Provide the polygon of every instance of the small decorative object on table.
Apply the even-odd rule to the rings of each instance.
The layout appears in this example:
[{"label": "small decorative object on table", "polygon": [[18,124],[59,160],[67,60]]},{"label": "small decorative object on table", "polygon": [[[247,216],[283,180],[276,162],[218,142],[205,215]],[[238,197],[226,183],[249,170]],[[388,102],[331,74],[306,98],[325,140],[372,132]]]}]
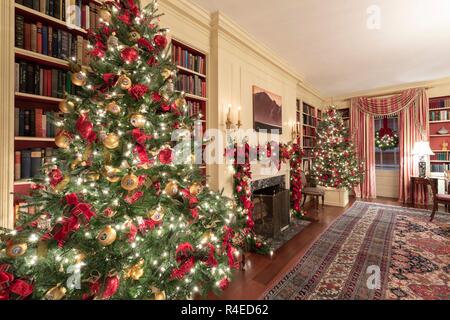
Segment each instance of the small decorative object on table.
[{"label": "small decorative object on table", "polygon": [[446,141],[444,141],[441,146],[442,146],[442,151],[447,151],[448,149],[448,142]]},{"label": "small decorative object on table", "polygon": [[449,133],[449,131],[444,127],[443,126],[440,130],[439,128],[439,131],[436,132],[441,135],[445,135]]}]

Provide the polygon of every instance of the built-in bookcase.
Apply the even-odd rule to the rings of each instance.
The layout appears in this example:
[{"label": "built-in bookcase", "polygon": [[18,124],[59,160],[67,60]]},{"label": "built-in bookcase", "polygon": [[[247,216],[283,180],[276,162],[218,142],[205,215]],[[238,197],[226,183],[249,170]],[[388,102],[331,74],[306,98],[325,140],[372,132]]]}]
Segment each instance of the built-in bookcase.
[{"label": "built-in bookcase", "polygon": [[439,175],[450,169],[450,145],[450,96],[446,96],[429,99],[429,103],[430,111],[429,109],[430,145],[435,155],[430,157],[431,173]]},{"label": "built-in bookcase", "polygon": [[87,28],[99,26],[98,11],[102,5],[101,1],[93,0],[16,0],[14,5],[15,17],[15,34],[14,53],[15,59],[14,108],[14,187],[16,212],[20,206],[18,194],[29,194],[31,183],[31,178],[40,171],[41,166],[52,157],[53,151],[56,147],[54,140],[57,130],[52,124],[52,120],[60,117],[58,105],[62,100],[66,92],[76,93],[76,89],[70,82],[70,74],[68,59],[73,57],[78,64],[84,65],[88,64],[87,45]]},{"label": "built-in bookcase", "polygon": [[[207,105],[208,101],[207,94],[207,59],[206,54],[196,49],[177,39],[172,39],[172,58],[174,63],[177,67],[177,80],[175,84],[175,90],[183,92],[187,102],[189,113],[193,119],[195,119],[202,129],[203,133],[205,133],[207,126]],[[202,164],[200,168],[206,179],[206,164]]]},{"label": "built-in bookcase", "polygon": [[303,168],[305,171],[309,171],[311,167],[311,163],[313,158],[313,150],[316,144],[316,132],[318,124],[321,119],[322,113],[320,109],[300,100],[297,100],[297,104],[296,117],[297,123],[301,124],[300,136],[303,150],[304,151],[303,164]]},{"label": "built-in bookcase", "polygon": [[350,108],[345,108],[343,109],[338,109],[337,111],[342,117],[344,121],[344,125],[348,128],[350,127]]}]

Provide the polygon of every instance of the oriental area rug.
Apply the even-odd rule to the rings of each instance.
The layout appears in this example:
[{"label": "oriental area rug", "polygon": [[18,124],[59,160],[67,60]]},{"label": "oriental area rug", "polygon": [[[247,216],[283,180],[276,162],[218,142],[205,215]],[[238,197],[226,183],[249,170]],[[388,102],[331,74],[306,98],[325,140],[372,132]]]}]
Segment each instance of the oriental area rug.
[{"label": "oriental area rug", "polygon": [[404,299],[409,300],[450,299],[450,214],[438,213],[433,222],[429,221],[430,211],[362,202],[358,201],[326,230],[289,272],[278,279],[262,298],[269,300],[304,300],[323,299],[354,300]]}]

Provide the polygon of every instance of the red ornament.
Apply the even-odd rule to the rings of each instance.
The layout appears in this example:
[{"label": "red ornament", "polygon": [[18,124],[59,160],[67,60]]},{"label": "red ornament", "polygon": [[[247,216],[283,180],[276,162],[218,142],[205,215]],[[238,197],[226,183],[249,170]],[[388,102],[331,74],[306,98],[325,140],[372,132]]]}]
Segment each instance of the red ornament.
[{"label": "red ornament", "polygon": [[117,291],[119,287],[120,281],[118,276],[116,275],[114,276],[108,276],[105,280],[105,288],[102,294],[101,298],[104,300],[110,299]]},{"label": "red ornament", "polygon": [[129,47],[122,49],[121,53],[121,57],[124,61],[128,63],[132,63],[136,61],[138,59],[139,55],[138,51],[135,48]]},{"label": "red ornament", "polygon": [[156,46],[158,46],[160,48],[165,48],[167,44],[167,38],[165,36],[158,34],[154,37],[154,39],[153,40]]},{"label": "red ornament", "polygon": [[33,286],[24,280],[18,279],[13,282],[10,286],[9,291],[21,297],[22,299],[27,297],[33,293]]},{"label": "red ornament", "polygon": [[153,56],[152,56],[147,60],[147,64],[151,66],[155,66],[157,63],[157,61],[155,57]]},{"label": "red ornament", "polygon": [[103,74],[102,78],[104,82],[108,87],[112,87],[117,81],[118,77],[115,73],[106,73],[104,74]]},{"label": "red ornament", "polygon": [[150,52],[152,52],[154,49],[150,41],[145,38],[141,38],[143,37],[139,38],[137,42],[139,46],[145,48]]},{"label": "red ornament", "polygon": [[62,173],[61,170],[56,168],[57,169],[51,169],[53,170],[49,173],[50,183],[50,184],[52,187],[56,187],[64,178]]},{"label": "red ornament", "polygon": [[164,148],[166,149],[162,149],[159,153],[158,158],[161,164],[166,164],[164,165],[171,164],[173,160],[173,154],[171,149],[169,148]]},{"label": "red ornament", "polygon": [[164,103],[161,105],[161,110],[164,112],[169,112],[171,109],[170,105],[168,105]]},{"label": "red ornament", "polygon": [[142,84],[135,84],[137,85],[133,85],[128,91],[134,100],[140,100],[148,91],[148,87]]},{"label": "red ornament", "polygon": [[221,290],[225,290],[228,287],[230,282],[229,281],[227,277],[223,278],[222,281],[221,279],[219,283],[219,287]]},{"label": "red ornament", "polygon": [[124,23],[124,24],[129,25],[130,25],[131,21],[131,17],[128,11],[125,11],[123,14],[118,16],[118,19]]}]

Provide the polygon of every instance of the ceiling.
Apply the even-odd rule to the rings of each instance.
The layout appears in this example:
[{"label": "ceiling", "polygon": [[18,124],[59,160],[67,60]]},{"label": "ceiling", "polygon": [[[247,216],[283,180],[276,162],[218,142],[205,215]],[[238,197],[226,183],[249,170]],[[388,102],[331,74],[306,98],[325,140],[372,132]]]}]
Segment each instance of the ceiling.
[{"label": "ceiling", "polygon": [[[291,65],[309,83],[325,97],[346,95],[354,92],[407,83],[434,80],[450,76],[450,0],[252,0],[192,0],[208,11],[213,12],[219,10],[234,21],[250,34],[270,48]],[[380,18],[379,29],[369,29],[367,25],[376,14],[379,7]]]}]

